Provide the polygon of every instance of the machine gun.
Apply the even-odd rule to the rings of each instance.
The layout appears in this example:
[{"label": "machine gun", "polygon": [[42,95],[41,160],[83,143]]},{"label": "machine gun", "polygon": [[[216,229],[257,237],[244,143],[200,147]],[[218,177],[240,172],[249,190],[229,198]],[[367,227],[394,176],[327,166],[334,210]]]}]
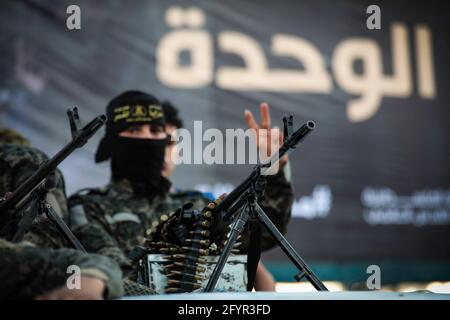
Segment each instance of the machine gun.
[{"label": "machine gun", "polygon": [[75,149],[80,148],[85,145],[90,138],[103,126],[106,121],[106,116],[102,115],[95,118],[82,128],[80,130],[80,121],[77,107],[67,111],[70,124],[72,139],[66,146],[50,159],[43,162],[35,173],[20,185],[10,196],[6,197],[0,204],[0,235],[13,235],[9,240],[13,242],[18,242],[22,240],[26,232],[28,232],[35,218],[40,214],[45,214],[55,225],[61,235],[75,248],[79,250],[85,251],[82,245],[69,229],[65,223],[46,201],[46,193],[56,186],[56,182],[52,177],[54,171],[60,163],[68,157]]},{"label": "machine gun", "polygon": [[250,175],[230,193],[225,197],[221,203],[211,210],[213,214],[220,221],[215,223],[216,228],[210,231],[214,234],[219,234],[223,229],[223,224],[231,224],[231,230],[229,234],[227,243],[223,250],[215,268],[204,291],[207,292],[212,292],[216,285],[225,264],[230,254],[239,235],[243,233],[245,226],[249,220],[262,223],[268,230],[270,234],[274,237],[281,248],[298,269],[299,273],[294,277],[298,281],[305,277],[317,290],[327,291],[326,287],[317,277],[273,223],[258,203],[258,199],[263,196],[265,185],[265,178],[283,156],[292,152],[296,147],[315,127],[314,121],[308,121],[295,132],[293,130],[293,117],[283,117],[285,141],[279,149],[266,163],[256,165]]}]

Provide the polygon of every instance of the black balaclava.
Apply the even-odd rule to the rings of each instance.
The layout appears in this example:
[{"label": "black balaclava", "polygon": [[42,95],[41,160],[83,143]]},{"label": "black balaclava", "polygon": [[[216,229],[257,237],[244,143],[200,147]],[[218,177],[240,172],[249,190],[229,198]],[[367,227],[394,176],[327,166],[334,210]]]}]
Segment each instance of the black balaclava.
[{"label": "black balaclava", "polygon": [[112,180],[115,181],[126,179],[130,181],[136,194],[149,196],[167,193],[170,188],[170,182],[161,175],[167,139],[145,139],[122,137],[117,134],[130,126],[138,124],[144,124],[159,125],[164,127],[165,121],[161,106],[158,100],[154,97],[148,94],[137,91],[128,91],[113,99],[107,106],[107,114],[106,133],[98,147],[95,160],[101,162],[111,158],[111,164]]}]

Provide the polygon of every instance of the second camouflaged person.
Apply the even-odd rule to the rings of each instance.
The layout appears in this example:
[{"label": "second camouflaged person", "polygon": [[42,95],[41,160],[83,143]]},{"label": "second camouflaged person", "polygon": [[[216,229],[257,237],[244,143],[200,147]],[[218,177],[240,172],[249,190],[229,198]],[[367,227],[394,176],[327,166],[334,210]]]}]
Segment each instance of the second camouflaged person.
[{"label": "second camouflaged person", "polygon": [[82,190],[69,198],[70,213],[70,228],[77,228],[81,225],[90,224],[97,224],[113,236],[126,255],[137,245],[142,245],[146,236],[157,224],[161,215],[170,213],[187,202],[193,202],[196,208],[202,208],[210,201],[199,192],[173,194],[169,193],[171,184],[169,180],[163,177],[161,173],[167,141],[163,111],[158,100],[151,95],[136,91],[128,91],[113,99],[107,106],[107,117],[106,134],[100,143],[95,158],[97,163],[111,159],[111,182],[103,188]]},{"label": "second camouflaged person", "polygon": [[[106,133],[99,146],[96,155],[96,163],[110,159],[111,175],[111,182],[103,188],[81,190],[69,199],[71,227],[91,223],[98,224],[114,237],[123,251],[127,254],[137,245],[142,245],[146,237],[157,224],[160,219],[188,202],[192,202],[195,209],[203,209],[211,200],[198,191],[170,192],[171,183],[162,173],[166,145],[168,140],[165,130],[165,120],[160,102],[154,96],[138,91],[128,91],[114,98],[107,106],[107,116]],[[282,232],[286,232],[286,227],[290,217],[290,211],[293,199],[292,186],[282,173],[268,178],[266,197],[262,205],[272,220]],[[263,230],[262,250],[267,250],[277,243]]]},{"label": "second camouflaged person", "polygon": [[[18,186],[32,175],[39,167],[42,162],[48,160],[47,155],[40,150],[30,146],[28,141],[18,133],[10,129],[0,129],[0,196],[4,196],[8,192],[14,191]],[[86,224],[71,229],[83,244],[87,252],[94,252],[111,258],[116,261],[124,272],[132,270],[131,260],[127,259],[113,238],[99,226],[95,224]],[[37,216],[29,230],[24,236],[23,240],[27,243],[39,247],[41,258],[55,256],[51,249],[61,250],[57,257],[63,257],[73,255],[68,251],[64,251],[69,245],[59,232],[56,227],[44,214],[43,216]],[[64,179],[62,173],[57,169],[54,174],[55,188],[47,193],[47,201],[61,218],[67,221],[68,213]],[[143,295],[154,294],[152,290],[127,280],[123,280],[125,295]],[[89,255],[83,259],[88,262],[92,259],[99,262],[99,267],[102,267],[102,260]],[[121,279],[122,273],[113,272],[119,268],[109,268],[115,279]],[[1,237],[9,238],[13,235],[4,233],[3,225],[0,225]],[[4,267],[2,276],[13,270],[18,270],[13,265],[11,269]],[[105,258],[106,263],[114,264],[109,259]],[[21,272],[15,275],[20,278]]]},{"label": "second camouflaged person", "polygon": [[[118,265],[109,258],[98,255],[92,255],[66,248],[67,244],[65,240],[58,232],[55,226],[44,216],[38,216],[24,237],[24,241],[18,244],[0,239],[0,263],[2,268],[0,272],[0,299],[29,299],[38,297],[44,299],[87,299],[116,298],[123,295],[122,273]],[[36,171],[40,164],[48,158],[43,152],[30,146],[28,140],[14,130],[2,128],[0,132],[0,197],[5,197],[7,192],[13,191]],[[64,180],[60,170],[55,170],[53,178],[56,182],[55,187],[47,195],[47,201],[57,213],[64,219],[68,218],[67,202],[65,194]],[[68,265],[77,265],[80,269],[82,289],[73,291],[64,286],[64,282],[68,275],[67,270]],[[90,233],[98,235],[98,230],[85,228],[79,235]],[[10,238],[11,234],[3,233],[3,237]],[[103,240],[102,247],[108,246]],[[0,225],[2,232],[5,225]]]}]

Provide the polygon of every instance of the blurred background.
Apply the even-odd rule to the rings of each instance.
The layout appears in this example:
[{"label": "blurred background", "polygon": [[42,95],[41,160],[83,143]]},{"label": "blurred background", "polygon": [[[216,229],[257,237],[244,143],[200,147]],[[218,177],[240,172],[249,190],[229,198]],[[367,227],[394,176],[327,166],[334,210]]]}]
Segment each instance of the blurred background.
[{"label": "blurred background", "polygon": [[[192,130],[194,120],[203,120],[203,128],[245,128],[243,113],[246,108],[258,113],[259,102],[269,102],[273,123],[281,127],[284,114],[292,114],[298,126],[310,118],[317,123],[317,128],[289,159],[296,196],[287,237],[320,278],[333,290],[367,290],[368,266],[375,265],[380,267],[382,289],[405,291],[422,289],[450,293],[450,120],[448,15],[449,3],[442,1],[209,1],[147,1],[5,0],[0,2],[0,126],[19,130],[38,148],[52,156],[71,139],[65,110],[76,105],[84,122],[104,112],[108,100],[127,89],[139,89],[169,100],[180,109],[186,128]],[[179,188],[195,188],[219,194],[228,191],[249,173],[249,165],[197,165],[180,165],[173,179]],[[109,179],[109,164],[95,165],[94,154],[101,134],[97,134],[83,149],[77,151],[61,164],[68,195],[83,187],[103,186]],[[278,282],[278,291],[312,290],[310,286],[294,284],[295,268],[278,248],[263,254],[264,262]],[[67,10],[70,5],[76,5],[80,14],[80,29],[71,29],[74,25]],[[368,7],[374,4],[379,8],[378,17],[375,10],[367,13]]]}]

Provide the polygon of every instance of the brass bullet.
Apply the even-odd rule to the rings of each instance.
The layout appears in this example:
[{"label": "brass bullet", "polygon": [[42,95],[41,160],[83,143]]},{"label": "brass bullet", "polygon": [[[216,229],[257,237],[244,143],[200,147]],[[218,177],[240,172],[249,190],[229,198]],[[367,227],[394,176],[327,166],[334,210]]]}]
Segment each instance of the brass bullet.
[{"label": "brass bullet", "polygon": [[170,285],[173,284],[177,284],[192,287],[193,289],[197,289],[201,288],[201,284],[192,282],[177,280],[168,280],[168,284]]},{"label": "brass bullet", "polygon": [[206,263],[206,259],[203,258],[190,255],[182,254],[175,254],[167,257],[170,259],[184,259],[193,261],[197,263]]},{"label": "brass bullet", "polygon": [[191,271],[195,273],[202,273],[206,271],[206,268],[198,264],[195,265],[187,263],[190,262],[188,261],[185,263],[179,262],[175,262],[172,264],[166,266],[165,268],[178,270],[181,268],[189,269]]},{"label": "brass bullet", "polygon": [[165,292],[168,293],[184,293],[185,291],[179,288],[166,288]]},{"label": "brass bullet", "polygon": [[201,273],[206,271],[206,268],[199,265],[195,266],[194,265],[184,264],[184,265],[178,262],[175,262],[175,265],[181,264],[178,266],[181,266],[187,269],[193,270],[195,272]]},{"label": "brass bullet", "polygon": [[178,252],[179,250],[178,248],[172,247],[167,248],[167,247],[165,248],[161,248],[158,250],[162,253],[169,253]]},{"label": "brass bullet", "polygon": [[205,256],[209,255],[209,250],[205,249],[194,248],[190,247],[182,247],[181,249],[185,251],[196,252],[197,252],[202,255],[207,255]]},{"label": "brass bullet", "polygon": [[208,210],[208,211],[203,212],[203,216],[207,218],[211,218],[212,216],[212,212]]},{"label": "brass bullet", "polygon": [[226,196],[225,194],[222,194],[220,197],[214,200],[215,205],[219,205],[223,200]]},{"label": "brass bullet", "polygon": [[202,281],[204,278],[199,275],[187,273],[179,271],[175,271],[175,270],[170,272],[169,276],[185,276],[183,277],[191,278],[198,281]]},{"label": "brass bullet", "polygon": [[203,221],[202,221],[199,223],[197,224],[206,228],[209,228],[211,224],[209,221],[205,220]]},{"label": "brass bullet", "polygon": [[189,231],[189,234],[192,235],[201,235],[203,237],[209,237],[210,235],[210,231],[206,230],[197,230],[193,231]]},{"label": "brass bullet", "polygon": [[190,243],[195,243],[199,244],[203,246],[209,246],[210,242],[209,240],[193,239],[186,239],[185,242]]}]

